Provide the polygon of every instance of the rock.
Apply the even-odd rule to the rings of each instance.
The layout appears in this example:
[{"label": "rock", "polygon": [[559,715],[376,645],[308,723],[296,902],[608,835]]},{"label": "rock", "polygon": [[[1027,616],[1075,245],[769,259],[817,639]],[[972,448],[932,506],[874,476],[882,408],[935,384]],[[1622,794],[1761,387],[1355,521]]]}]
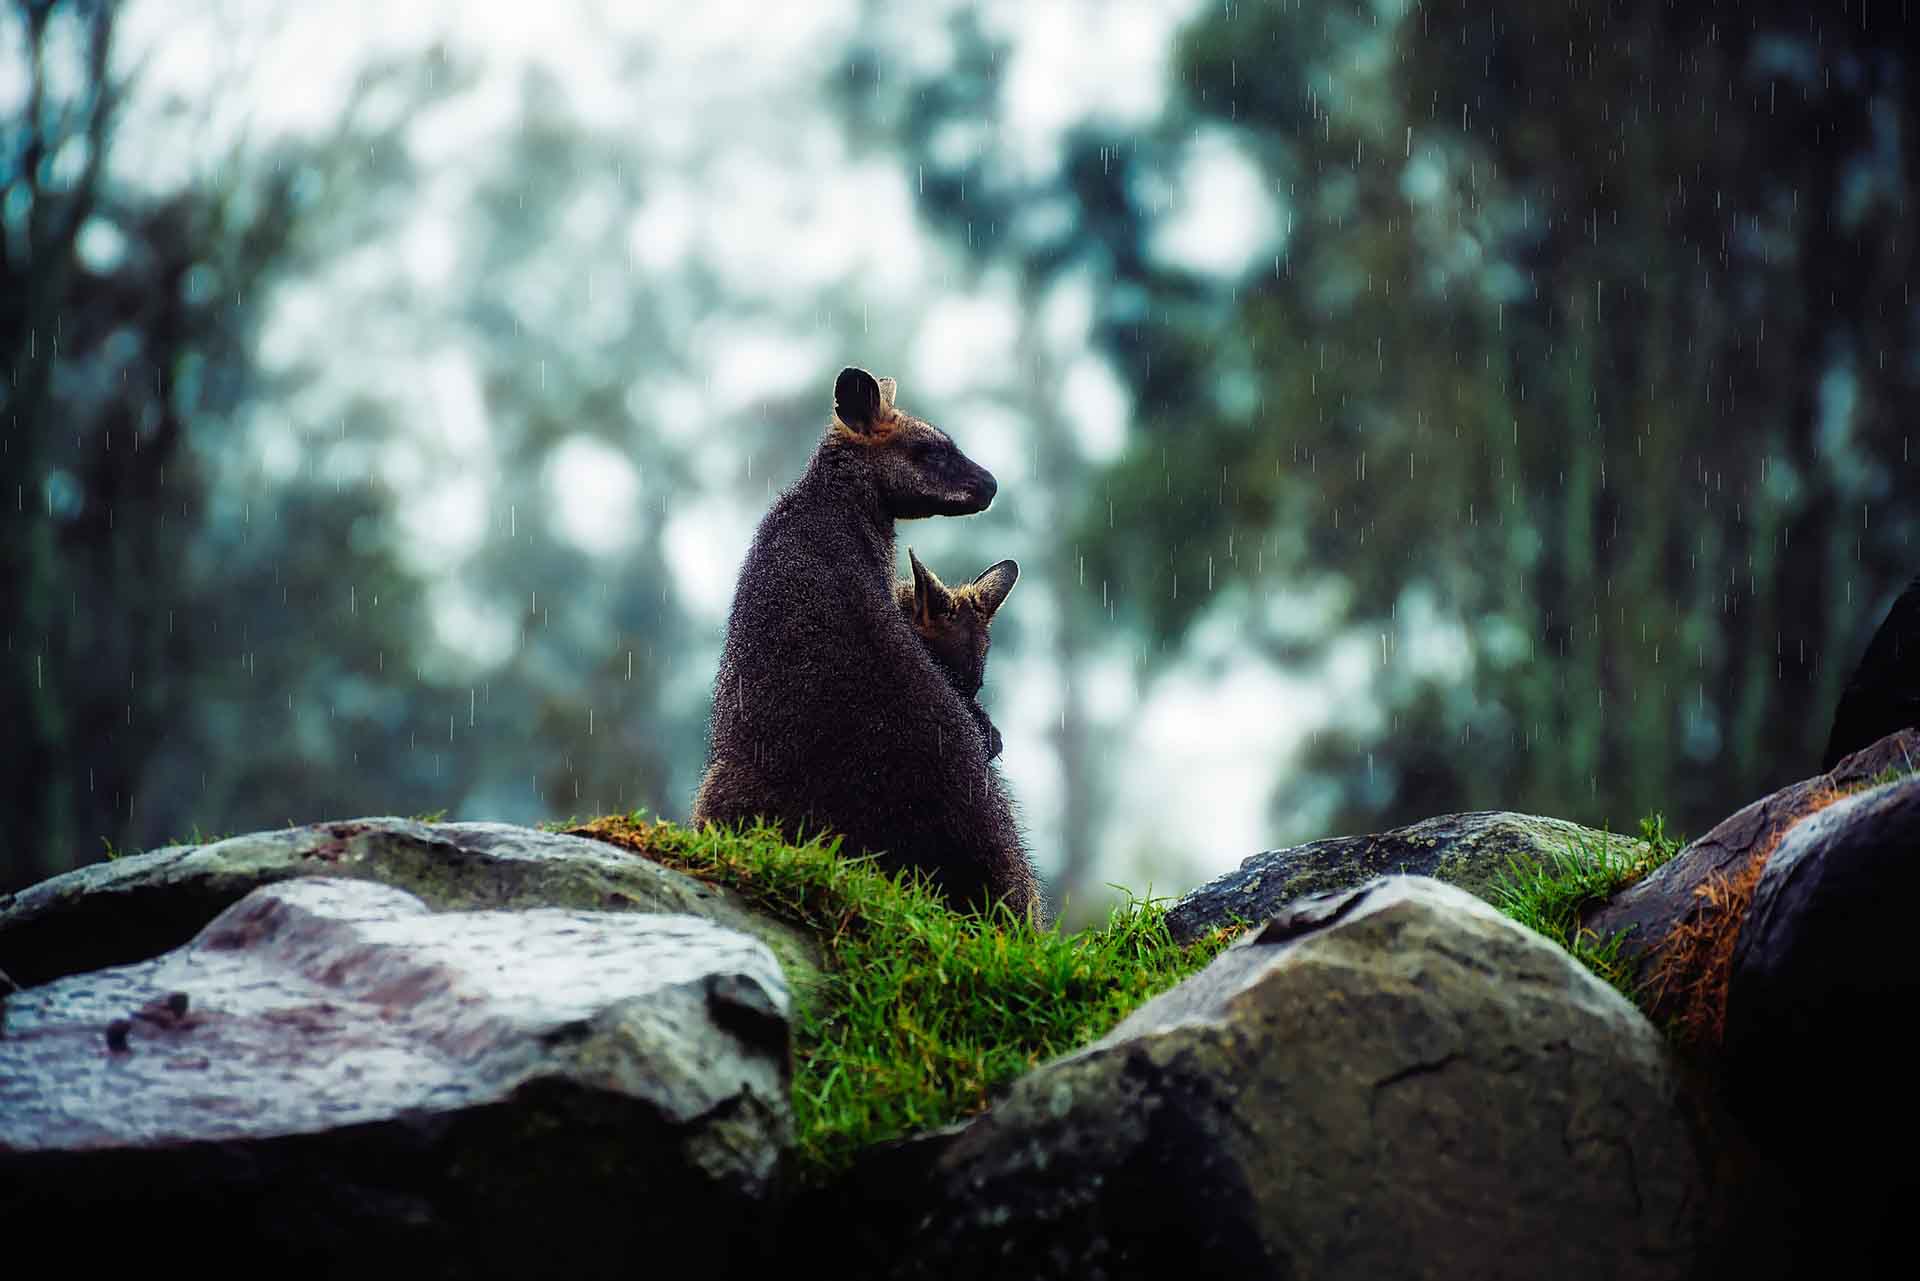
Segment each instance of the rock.
[{"label": "rock", "polygon": [[1665,865],[1586,913],[1582,924],[1603,938],[1627,930],[1625,954],[1632,961],[1641,1005],[1658,1024],[1673,1025],[1686,1047],[1708,1056],[1720,1045],[1732,954],[1755,885],[1780,839],[1806,816],[1833,802],[1844,790],[1860,786],[1890,767],[1920,763],[1920,733],[1906,730],[1844,759],[1831,772],[1804,780],[1751,803],[1691,843]]},{"label": "rock", "polygon": [[934,1146],[891,1272],[903,1276],[1111,1277],[1194,1274],[1211,1276],[1617,1278],[1690,1277],[1698,1261],[1704,1188],[1699,1159],[1661,1037],[1626,1001],[1556,947],[1463,891],[1427,878],[1391,877],[1300,904],[1240,940],[1201,974],[1142,1007],[1097,1044],[1030,1073],[990,1112]]},{"label": "rock", "polygon": [[788,1143],[788,990],[773,954],[759,941],[694,917],[543,910],[437,913],[401,890],[343,878],[291,880],[255,891],[221,914],[188,946],[148,962],[75,976],[12,994],[0,1050],[0,1221],[71,1249],[84,1271],[171,1254],[296,1266],[301,1274],[418,1266],[432,1275],[601,1273],[681,1261],[721,1275],[755,1258],[779,1156]]},{"label": "rock", "polygon": [[1253,854],[1237,869],[1189,892],[1168,912],[1168,927],[1177,942],[1190,942],[1232,922],[1234,916],[1250,922],[1263,921],[1299,897],[1353,887],[1381,874],[1408,873],[1439,879],[1492,902],[1494,885],[1513,860],[1536,864],[1565,851],[1572,842],[1596,843],[1603,839],[1634,848],[1643,843],[1559,819],[1499,811],[1482,811],[1440,816],[1383,833],[1323,839],[1299,846]]},{"label": "rock", "polygon": [[0,963],[26,985],[148,958],[185,943],[225,908],[260,886],[296,877],[325,876],[371,880],[406,890],[437,910],[542,907],[692,914],[753,934],[773,948],[794,983],[808,983],[821,965],[818,945],[804,932],[751,910],[740,897],[596,840],[496,823],[468,822],[430,824],[392,817],[335,822],[242,835],[199,846],[175,846],[76,869],[0,899]]},{"label": "rock", "polygon": [[1900,730],[1920,726],[1920,575],[1901,592],[1871,639],[1860,662],[1838,699],[1823,765],[1830,771],[1842,758]]},{"label": "rock", "polygon": [[1791,1274],[1868,1275],[1882,1262],[1906,1255],[1907,1222],[1920,1180],[1908,1156],[1920,1136],[1920,1120],[1906,1101],[1913,1073],[1908,1054],[1898,1048],[1906,1018],[1920,1003],[1920,972],[1906,946],[1915,901],[1920,901],[1920,776],[1909,776],[1832,804],[1793,827],[1767,862],[1733,951],[1721,1071],[1728,1108],[1760,1150],[1786,1172],[1797,1203],[1784,1242],[1802,1265]]}]

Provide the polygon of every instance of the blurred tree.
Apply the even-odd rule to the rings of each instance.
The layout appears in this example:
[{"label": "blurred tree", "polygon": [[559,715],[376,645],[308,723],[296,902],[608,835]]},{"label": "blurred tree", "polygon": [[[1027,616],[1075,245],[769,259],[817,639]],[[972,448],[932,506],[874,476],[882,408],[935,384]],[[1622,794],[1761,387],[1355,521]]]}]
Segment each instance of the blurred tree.
[{"label": "blurred tree", "polygon": [[[103,156],[117,103],[106,73],[114,13],[107,4],[55,6],[22,0],[0,13],[0,52],[25,90],[18,111],[0,115],[0,345],[8,366],[0,406],[6,417],[3,458],[13,500],[0,505],[0,609],[5,611],[7,662],[0,684],[0,724],[6,724],[7,757],[0,780],[7,793],[9,822],[0,831],[0,869],[46,870],[51,852],[67,849],[80,787],[69,751],[80,718],[64,698],[58,663],[49,679],[55,629],[80,626],[76,591],[60,610],[63,583],[55,505],[70,511],[80,482],[72,458],[55,459],[74,445],[42,418],[53,395],[61,340],[74,347],[63,303],[78,270],[75,242],[99,202]],[[149,423],[161,464],[172,443]],[[130,453],[136,444],[123,421],[121,449]],[[57,60],[63,74],[56,79],[48,63]]]},{"label": "blurred tree", "polygon": [[[698,182],[633,135],[582,118],[551,74],[534,68],[518,85],[518,108],[494,146],[429,173],[420,186],[453,185],[457,217],[422,208],[414,227],[377,248],[388,269],[324,282],[331,315],[380,315],[385,328],[373,350],[402,368],[396,384],[357,411],[352,357],[338,348],[312,350],[287,375],[311,394],[308,433],[344,414],[355,426],[358,470],[371,479],[393,451],[419,451],[430,483],[392,495],[398,506],[430,501],[449,478],[471,479],[486,525],[432,572],[431,591],[450,593],[481,630],[503,629],[498,645],[424,644],[441,679],[463,689],[450,723],[444,714],[435,736],[457,788],[446,803],[517,822],[643,806],[657,813],[682,813],[698,779],[710,668],[690,659],[691,629],[668,553],[668,525],[682,496],[700,492],[692,461],[707,437],[702,423],[675,420],[704,407],[658,393],[705,379],[691,349],[701,335],[691,316],[717,328],[740,319],[745,306],[693,258],[666,272],[635,265],[633,214],[657,191]],[[474,389],[472,437],[436,450],[418,413],[450,414],[448,389],[427,377],[437,365]],[[393,242],[443,241],[448,261],[430,290],[409,290]],[[603,512],[610,495],[625,495],[623,511]],[[633,75],[646,76],[645,55],[634,54]],[[817,430],[817,402],[800,417]]]},{"label": "blurred tree", "polygon": [[[281,821],[334,761],[296,721],[236,714],[238,705],[338,710],[329,681],[287,635],[327,622],[317,600],[386,587],[392,625],[359,654],[330,628],[326,664],[409,667],[406,638],[418,628],[393,586],[394,562],[359,526],[378,517],[361,495],[341,497],[308,476],[280,487],[252,474],[229,501],[214,501],[214,479],[240,455],[242,413],[257,385],[250,349],[266,295],[283,273],[327,246],[299,234],[321,220],[336,234],[354,234],[353,218],[319,219],[349,169],[375,166],[358,113],[350,110],[335,137],[255,155],[239,149],[173,186],[121,177],[110,160],[132,86],[113,66],[114,4],[17,2],[0,11],[1,81],[23,85],[21,110],[0,115],[0,419],[0,455],[12,500],[0,505],[0,604],[8,655],[0,676],[0,723],[8,727],[0,770],[9,820],[0,830],[0,885],[32,880],[112,847],[153,843],[200,821]],[[369,73],[354,101],[391,77],[387,67]],[[396,778],[385,760],[367,760],[366,771]]]},{"label": "blurred tree", "polygon": [[1901,421],[1920,371],[1906,269],[1915,233],[1916,75],[1909,19],[1759,4],[1732,23],[1708,4],[1470,5],[1439,0],[1390,16],[1372,4],[1228,7],[1206,13],[1184,34],[1178,73],[1191,126],[1227,131],[1289,204],[1282,252],[1243,282],[1228,320],[1150,305],[1165,320],[1121,336],[1140,395],[1139,438],[1110,476],[1112,502],[1129,517],[1093,547],[1096,567],[1165,639],[1218,610],[1279,659],[1317,651],[1289,593],[1328,577],[1335,625],[1370,639],[1384,721],[1352,720],[1323,735],[1277,800],[1284,810],[1330,782],[1341,796],[1335,827],[1372,828],[1447,809],[1505,805],[1623,823],[1656,806],[1698,829],[1760,791],[1815,770],[1834,699],[1870,623],[1913,568],[1916,520],[1911,432]]},{"label": "blurred tree", "polygon": [[[656,812],[678,812],[697,779],[705,706],[673,695],[673,659],[688,649],[688,624],[665,549],[671,495],[692,487],[681,447],[652,406],[630,394],[647,381],[686,375],[685,341],[646,276],[632,271],[628,212],[641,204],[650,185],[630,136],[589,128],[564,109],[559,86],[537,71],[521,87],[521,114],[497,161],[482,172],[470,215],[456,318],[480,377],[499,464],[493,501],[528,514],[518,529],[495,523],[470,566],[478,593],[497,601],[524,599],[513,654],[500,668],[494,685],[522,702],[533,733],[525,748],[542,802],[552,814],[599,813],[642,805]],[[591,551],[561,534],[557,519],[574,500],[554,466],[564,450],[590,442],[632,469],[635,485],[627,539]],[[696,279],[683,287],[717,294],[711,282]]]}]

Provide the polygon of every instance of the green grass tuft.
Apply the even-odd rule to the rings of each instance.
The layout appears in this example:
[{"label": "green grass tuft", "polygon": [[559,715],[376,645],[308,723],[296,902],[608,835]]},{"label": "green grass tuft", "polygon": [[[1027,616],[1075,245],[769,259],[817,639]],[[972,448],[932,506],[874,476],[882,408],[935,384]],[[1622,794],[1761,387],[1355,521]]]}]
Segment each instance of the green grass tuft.
[{"label": "green grass tuft", "polygon": [[1608,898],[1671,860],[1685,846],[1685,839],[1666,834],[1664,815],[1656,812],[1641,820],[1641,841],[1633,842],[1603,832],[1597,839],[1570,838],[1565,849],[1552,855],[1544,864],[1525,864],[1513,859],[1493,884],[1497,907],[1513,919],[1560,944],[1580,962],[1631,1000],[1635,998],[1632,960],[1622,954],[1627,931],[1618,931],[1604,938],[1579,924],[1583,910]]},{"label": "green grass tuft", "polygon": [[1920,768],[1910,762],[1904,765],[1891,765],[1883,769],[1871,778],[1846,790],[1848,793],[1868,790],[1906,778],[1915,773],[1920,772]]},{"label": "green grass tuft", "polygon": [[870,860],[839,857],[838,838],[790,844],[771,826],[693,831],[664,822],[646,822],[637,814],[598,820],[579,831],[634,848],[663,864],[739,891],[766,910],[812,929],[826,950],[829,966],[821,984],[796,994],[794,1102],[797,1150],[802,1170],[815,1178],[838,1169],[865,1146],[941,1125],[986,1108],[994,1092],[1034,1066],[1096,1039],[1142,1002],[1203,967],[1231,940],[1229,930],[1187,947],[1171,941],[1160,901],[1133,899],[1102,926],[1071,935],[1034,930],[1003,908],[988,917],[951,911],[918,878],[883,874]]}]

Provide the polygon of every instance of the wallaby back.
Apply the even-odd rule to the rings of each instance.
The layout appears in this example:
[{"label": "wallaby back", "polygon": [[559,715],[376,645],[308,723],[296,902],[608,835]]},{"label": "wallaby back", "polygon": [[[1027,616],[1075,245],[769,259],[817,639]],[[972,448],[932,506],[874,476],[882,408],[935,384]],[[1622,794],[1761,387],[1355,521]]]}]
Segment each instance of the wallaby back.
[{"label": "wallaby back", "polygon": [[989,629],[993,617],[1017,581],[1019,570],[1016,562],[1006,559],[990,567],[969,584],[949,588],[908,549],[911,577],[895,583],[895,602],[954,688],[967,702],[969,711],[988,743],[988,760],[999,757],[1003,739],[978,701],[989,645]]},{"label": "wallaby back", "polygon": [[963,455],[945,432],[896,408],[893,383],[849,367],[836,379],[834,417],[800,478],[779,495],[759,525],[737,582],[714,692],[708,767],[693,808],[694,822],[738,823],[758,816],[780,823],[790,837],[830,830],[843,834],[845,852],[875,854],[884,868],[921,868],[955,904],[979,909],[1002,900],[1020,914],[1037,919],[1041,899],[1004,790],[987,760],[988,745],[966,704],[897,606],[892,581],[895,519],[976,513],[990,504],[997,487],[991,475]]}]

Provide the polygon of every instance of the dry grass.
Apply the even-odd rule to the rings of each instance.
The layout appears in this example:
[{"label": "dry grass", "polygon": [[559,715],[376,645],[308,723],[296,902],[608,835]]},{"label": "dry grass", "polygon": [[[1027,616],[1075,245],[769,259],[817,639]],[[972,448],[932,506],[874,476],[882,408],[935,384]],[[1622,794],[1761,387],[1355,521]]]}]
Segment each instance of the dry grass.
[{"label": "dry grass", "polygon": [[1676,1044],[1690,1051],[1708,1054],[1718,1050],[1724,1037],[1727,998],[1733,954],[1760,878],[1779,844],[1797,823],[1859,789],[1821,789],[1807,793],[1794,814],[1751,850],[1734,872],[1712,872],[1694,892],[1698,905],[1667,934],[1648,988],[1647,1009],[1666,1012],[1670,1035]]},{"label": "dry grass", "polygon": [[1694,1051],[1709,1052],[1718,1049],[1724,1034],[1726,1002],[1733,953],[1757,883],[1779,838],[1778,833],[1731,877],[1715,871],[1694,891],[1699,906],[1669,932],[1652,979],[1649,1005],[1654,1009],[1671,1008],[1670,1033],[1677,1044]]}]

